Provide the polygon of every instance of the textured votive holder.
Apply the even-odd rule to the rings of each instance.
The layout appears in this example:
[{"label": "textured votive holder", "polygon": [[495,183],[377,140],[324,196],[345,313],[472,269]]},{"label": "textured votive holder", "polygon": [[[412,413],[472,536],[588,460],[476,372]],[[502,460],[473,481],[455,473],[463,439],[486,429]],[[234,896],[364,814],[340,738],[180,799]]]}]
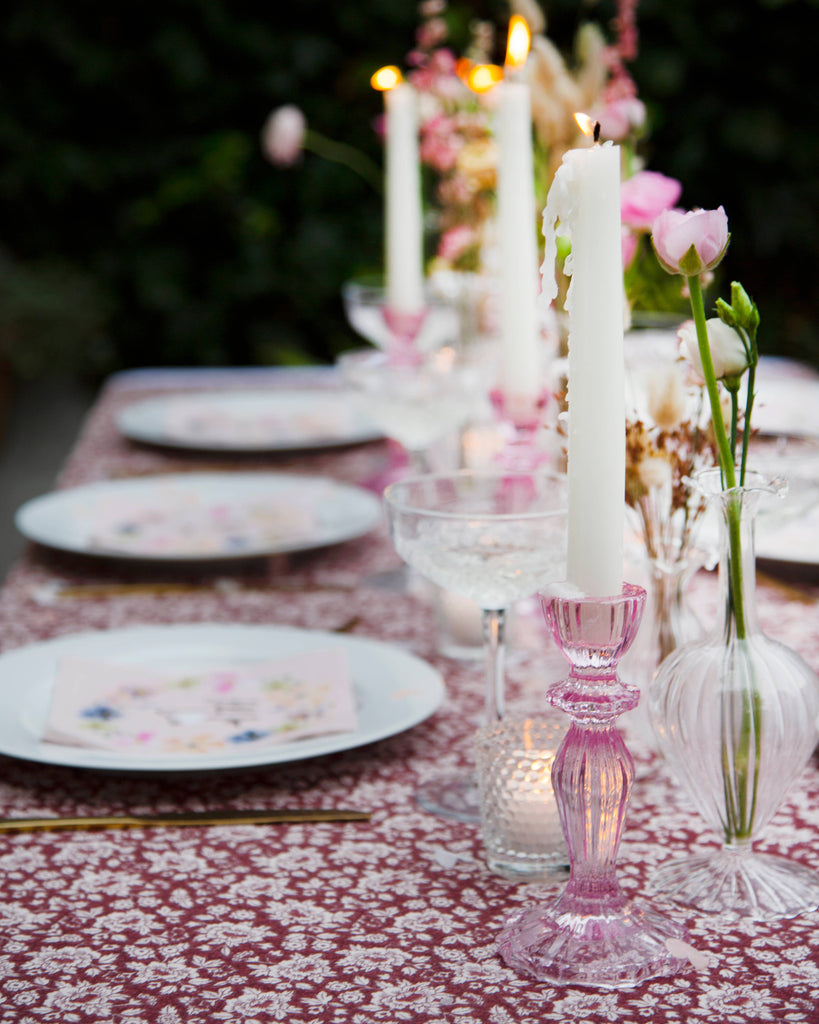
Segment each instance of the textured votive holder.
[{"label": "textured votive holder", "polygon": [[569,858],[551,780],[552,762],[570,723],[556,714],[552,717],[508,717],[480,728],[475,736],[475,750],[480,798],[481,824],[487,864],[492,872],[506,878],[521,881],[538,881],[563,878],[568,870]]}]

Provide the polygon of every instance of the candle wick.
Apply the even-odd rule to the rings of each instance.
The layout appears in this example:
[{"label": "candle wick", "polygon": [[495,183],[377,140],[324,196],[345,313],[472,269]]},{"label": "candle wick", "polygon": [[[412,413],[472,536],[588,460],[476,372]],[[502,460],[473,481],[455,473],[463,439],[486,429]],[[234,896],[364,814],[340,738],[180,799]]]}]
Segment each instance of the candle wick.
[{"label": "candle wick", "polygon": [[597,121],[594,126],[593,133],[593,139],[594,143],[598,143],[600,138],[601,126],[599,121]]}]

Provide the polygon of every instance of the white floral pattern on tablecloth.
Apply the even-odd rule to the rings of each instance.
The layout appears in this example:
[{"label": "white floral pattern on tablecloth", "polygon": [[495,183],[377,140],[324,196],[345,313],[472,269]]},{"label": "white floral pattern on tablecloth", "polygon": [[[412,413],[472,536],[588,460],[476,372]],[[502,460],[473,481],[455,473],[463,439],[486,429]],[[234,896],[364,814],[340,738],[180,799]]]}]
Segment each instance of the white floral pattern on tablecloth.
[{"label": "white floral pattern on tablecloth", "polygon": [[[57,585],[146,579],[138,567],[93,565],[79,558],[29,550],[0,592],[0,634],[4,650],[58,634],[141,623],[208,621],[266,622],[317,628],[348,626],[358,633],[408,647],[440,668],[449,686],[444,707],[422,725],[370,747],[296,764],[213,775],[135,776],[97,773],[1,759],[0,813],[6,816],[204,809],[210,807],[348,807],[373,811],[370,822],[20,834],[0,836],[0,1020],[23,1024],[272,1024],[456,1024],[774,1024],[819,1024],[819,913],[781,922],[758,923],[664,907],[689,928],[691,944],[708,959],[705,968],[646,983],[629,992],[599,992],[534,984],[504,967],[495,950],[505,915],[543,890],[514,885],[488,873],[477,828],[420,812],[412,797],[420,780],[470,764],[470,734],[482,716],[481,664],[449,661],[436,653],[434,621],[423,592],[390,590],[386,585],[398,561],[384,532],[331,549],[236,569],[226,584],[186,574],[189,590],[61,598]],[[659,762],[643,749],[619,858],[619,879],[630,895],[643,893],[654,867],[668,859],[716,843]],[[179,469],[179,459],[127,446],[110,428],[113,412],[129,395],[109,388],[95,408],[61,479],[64,484],[85,482],[104,474]],[[764,835],[761,847],[819,869],[819,767],[813,762]],[[819,668],[819,621],[815,612],[816,588],[767,585],[758,587],[762,624]],[[532,649],[513,652],[509,667],[512,701],[540,707],[556,663],[544,631],[531,626]],[[382,444],[311,458],[309,470],[360,483],[385,458]],[[714,578],[704,573],[695,582],[691,602],[704,613],[714,607]],[[274,464],[305,471],[304,458]]]}]

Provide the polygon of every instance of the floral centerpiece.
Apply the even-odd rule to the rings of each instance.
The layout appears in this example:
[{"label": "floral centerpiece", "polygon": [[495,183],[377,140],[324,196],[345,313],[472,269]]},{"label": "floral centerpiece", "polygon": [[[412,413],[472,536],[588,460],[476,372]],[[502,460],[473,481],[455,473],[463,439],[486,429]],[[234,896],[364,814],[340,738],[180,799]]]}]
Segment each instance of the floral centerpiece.
[{"label": "floral centerpiece", "polygon": [[[659,267],[649,240],[650,226],[659,212],[673,206],[682,191],[678,181],[646,168],[638,150],[647,134],[647,114],[627,67],[638,51],[637,0],[618,0],[613,42],[591,21],[578,29],[572,54],[565,57],[547,34],[546,18],[536,0],[509,0],[510,13],[524,17],[533,36],[526,69],[531,95],[535,162],[536,208],[531,212],[537,231],[552,178],[566,151],[578,145],[580,136],[574,113],[585,111],[600,125],[600,138],[617,142],[623,155],[623,190],[622,197],[624,288],[631,310],[680,310],[679,294]],[[421,0],[414,48],[407,54],[408,79],[418,92],[420,111],[420,157],[426,173],[428,201],[426,222],[434,241],[429,273],[493,273],[497,259],[494,220],[498,156],[494,133],[492,88],[503,71],[490,63],[496,47],[496,26],[486,21],[474,21],[468,45],[459,54],[451,43],[448,0]],[[305,150],[344,166],[381,190],[381,172],[365,155],[344,142],[331,139],[307,124],[302,112],[290,103],[271,112],[262,130],[262,151],[276,167],[293,166]]]},{"label": "floral centerpiece", "polygon": [[[676,202],[682,190],[678,181],[645,168],[638,149],[647,132],[646,110],[626,66],[637,54],[636,0],[619,0],[614,42],[607,41],[597,23],[585,23],[578,31],[570,59],[564,56],[546,33],[546,19],[536,0],[510,0],[510,12],[524,17],[533,36],[526,71],[531,93],[537,201],[533,216],[537,225],[552,180],[565,152],[579,143],[580,134],[574,114],[584,110],[600,125],[600,137],[619,143],[623,157],[623,187],[622,196],[624,287],[631,309],[680,311],[679,293],[660,269],[648,238],[653,218]],[[495,46],[496,29],[490,22],[475,22],[470,44],[460,56],[450,45],[446,0],[422,0],[415,48],[408,54],[409,79],[418,91],[421,109],[420,154],[431,181],[429,222],[438,240],[430,266],[431,272],[492,270],[495,262],[494,204],[498,158],[493,129],[493,99],[491,87],[502,72],[484,74]]]}]

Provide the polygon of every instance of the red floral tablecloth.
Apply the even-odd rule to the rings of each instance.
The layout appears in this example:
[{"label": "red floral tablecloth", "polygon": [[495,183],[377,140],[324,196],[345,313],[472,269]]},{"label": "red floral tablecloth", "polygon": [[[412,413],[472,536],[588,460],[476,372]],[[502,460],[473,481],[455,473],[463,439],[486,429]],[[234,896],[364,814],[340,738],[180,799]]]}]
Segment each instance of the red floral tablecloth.
[{"label": "red floral tablecloth", "polygon": [[[334,549],[171,576],[140,564],[109,563],[30,548],[0,590],[0,639],[3,651],[61,634],[148,623],[237,622],[348,630],[407,648],[437,667],[447,679],[447,697],[440,711],[412,730],[361,749],[285,766],[179,776],[105,773],[0,759],[0,816],[263,807],[347,807],[372,811],[370,822],[30,833],[0,835],[0,1020],[24,1024],[118,1021],[139,1024],[440,1022],[511,1024],[634,1022],[819,1022],[819,914],[765,924],[666,908],[689,928],[693,945],[707,955],[708,966],[619,993],[534,984],[504,967],[495,951],[499,928],[510,910],[532,901],[540,888],[507,883],[486,870],[478,828],[434,817],[418,809],[412,796],[420,781],[471,762],[470,734],[482,715],[480,664],[446,659],[438,653],[434,618],[424,595],[383,586],[399,562],[383,529]],[[169,388],[225,382],[242,387],[243,376],[130,375],[112,380],[91,412],[59,482],[63,486],[136,474],[220,467],[324,473],[354,483],[374,478],[386,466],[386,446],[377,442],[326,453],[237,457],[174,453],[132,445],[118,435],[113,417],[125,404]],[[619,878],[629,893],[641,894],[656,864],[715,842],[664,769],[638,742],[638,773],[619,859]],[[770,580],[760,586],[762,623],[819,669],[819,624],[814,586]],[[759,845],[819,869],[819,767],[812,763]],[[544,631],[531,622],[524,646],[509,660],[510,690],[518,706],[536,709],[559,667]],[[145,588],[59,593],[58,584],[151,583]],[[713,600],[714,578],[705,575],[695,583],[695,599],[707,607]],[[187,587],[158,590],[152,584],[182,581]]]}]

